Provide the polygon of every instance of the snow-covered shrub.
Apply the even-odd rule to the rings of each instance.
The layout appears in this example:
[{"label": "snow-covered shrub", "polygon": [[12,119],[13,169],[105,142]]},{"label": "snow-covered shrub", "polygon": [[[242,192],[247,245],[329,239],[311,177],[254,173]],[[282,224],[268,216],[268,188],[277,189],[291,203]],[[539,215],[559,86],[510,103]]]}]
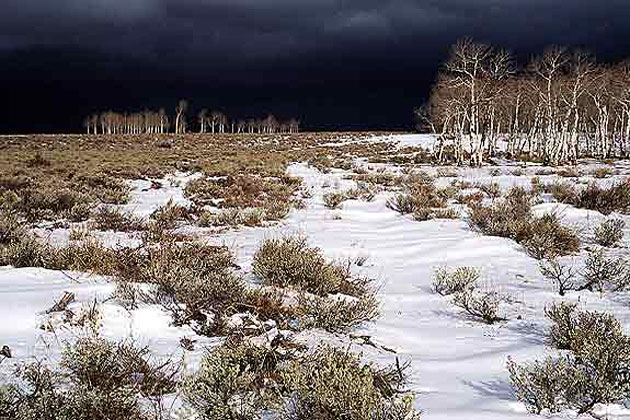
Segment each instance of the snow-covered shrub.
[{"label": "snow-covered shrub", "polygon": [[626,289],[630,284],[630,267],[625,259],[620,257],[608,257],[603,249],[589,251],[586,261],[583,276],[584,283],[579,290],[602,291],[606,290],[619,291]]},{"label": "snow-covered shrub", "polygon": [[576,202],[577,198],[577,191],[573,183],[567,182],[558,181],[546,186],[556,201],[563,203],[571,204]]},{"label": "snow-covered shrub", "polygon": [[184,402],[203,420],[241,419],[259,419],[262,410],[277,407],[281,403],[279,393],[281,384],[277,380],[280,363],[288,357],[277,351],[244,343],[232,343],[228,342],[217,349],[210,351],[203,356],[199,369],[183,381],[182,389]]},{"label": "snow-covered shrub", "polygon": [[509,359],[507,364],[510,383],[517,398],[524,403],[528,411],[539,414],[544,410],[553,413],[561,411],[567,404],[567,390],[571,380],[572,369],[564,358],[547,357],[543,360],[521,365],[516,364],[513,360]]},{"label": "snow-covered shrub", "polygon": [[54,250],[53,248],[44,244],[32,235],[26,235],[18,239],[14,239],[5,246],[0,247],[0,265],[10,265],[17,268],[22,267],[43,267],[50,268],[55,265]]},{"label": "snow-covered shrub", "polygon": [[367,293],[358,298],[338,296],[322,297],[304,294],[299,297],[299,304],[298,311],[300,315],[299,328],[320,328],[333,333],[341,333],[346,332],[366,322],[373,320],[379,316],[379,305],[375,295],[372,293]]},{"label": "snow-covered shrub", "polygon": [[236,208],[228,208],[217,212],[212,212],[206,211],[201,214],[198,221],[198,225],[202,227],[233,226],[238,226],[242,221],[242,214],[240,210]]},{"label": "snow-covered shrub", "polygon": [[609,340],[625,340],[621,325],[612,315],[599,312],[579,311],[576,304],[562,302],[558,304],[554,304],[545,309],[545,314],[553,323],[549,331],[549,342],[551,346],[561,350],[570,350],[577,354],[589,351],[589,346],[603,343]]},{"label": "snow-covered shrub", "polygon": [[446,267],[439,267],[434,271],[432,287],[434,292],[442,296],[446,296],[463,291],[467,289],[474,288],[480,277],[480,270],[474,267],[459,267],[453,270],[450,270]]},{"label": "snow-covered shrub", "polygon": [[416,420],[420,418],[420,413],[414,409],[412,396],[403,394],[400,389],[402,385],[402,372],[398,369],[377,369],[370,365],[364,365],[357,356],[349,352],[329,347],[321,347],[310,355],[292,362],[282,373],[282,378],[287,389],[291,391],[290,399],[280,414],[280,420],[310,419],[329,420],[345,419],[350,420]]},{"label": "snow-covered shrub", "polygon": [[595,178],[606,178],[613,174],[613,170],[611,167],[607,166],[602,166],[597,168],[592,172],[592,173]]},{"label": "snow-covered shrub", "polygon": [[[45,420],[97,419],[105,418],[113,420],[145,420],[149,418],[160,418],[164,413],[159,402],[163,395],[174,392],[177,381],[178,368],[172,362],[158,363],[151,360],[148,349],[139,347],[131,342],[114,343],[98,338],[83,338],[73,345],[68,347],[58,367],[51,367],[41,362],[35,362],[21,366],[17,372],[17,381],[6,388],[0,399],[8,399],[12,404],[11,409],[0,413],[10,420],[40,419]],[[5,403],[0,400],[0,411]]]},{"label": "snow-covered shrub", "polygon": [[386,204],[388,208],[389,208],[404,215],[405,214],[410,214],[417,210],[417,207],[413,198],[413,197],[407,194],[399,194],[389,199]]},{"label": "snow-covered shrub", "polygon": [[25,224],[20,219],[17,213],[13,211],[0,208],[0,246],[5,245],[18,240],[24,236],[26,232]]},{"label": "snow-covered shrub", "polygon": [[229,312],[234,310],[236,305],[243,301],[245,285],[241,278],[235,275],[232,269],[233,263],[233,256],[227,249],[196,243],[173,244],[150,250],[147,260],[140,266],[136,278],[131,280],[156,285],[145,299],[161,305],[170,313],[176,325],[189,325],[201,335],[213,335],[220,331]]},{"label": "snow-covered shrub", "polygon": [[141,231],[146,229],[147,227],[145,220],[130,213],[126,213],[117,208],[100,207],[94,214],[94,228],[103,231],[118,231],[122,232]]},{"label": "snow-covered shrub", "polygon": [[353,296],[359,296],[367,291],[368,279],[361,278],[352,276],[348,265],[338,265],[327,262],[319,248],[312,248],[308,246],[306,238],[294,236],[279,239],[271,239],[265,240],[254,256],[252,266],[254,274],[262,281],[264,285],[286,287],[291,286],[303,291],[322,296],[332,293],[341,293]]},{"label": "snow-covered shrub", "polygon": [[579,168],[575,167],[564,167],[557,170],[556,174],[561,177],[570,178],[576,178],[580,176]]},{"label": "snow-covered shrub", "polygon": [[579,208],[584,208],[598,211],[606,215],[615,212],[626,213],[630,212],[630,181],[624,179],[624,181],[616,183],[607,187],[603,187],[594,182],[588,185],[588,187],[580,191],[572,204]]},{"label": "snow-covered shrub", "polygon": [[414,213],[414,219],[421,221],[430,219],[433,212],[437,209],[446,207],[446,199],[440,194],[436,188],[432,178],[425,174],[421,173],[415,173],[406,178],[405,188],[405,192],[397,195],[387,201],[387,207],[402,214],[407,214]]},{"label": "snow-covered shrub", "polygon": [[266,201],[263,207],[264,211],[265,219],[271,221],[276,221],[281,220],[288,216],[291,210],[292,206],[296,206],[297,201],[293,200],[287,200],[280,198],[275,199],[271,199]]},{"label": "snow-covered shrub", "polygon": [[623,230],[625,227],[625,222],[621,219],[612,219],[603,222],[596,227],[594,232],[596,244],[606,247],[618,247],[624,236]]},{"label": "snow-covered shrub", "polygon": [[589,412],[598,404],[619,403],[630,396],[630,338],[623,334],[621,326],[614,317],[602,313],[577,311],[574,304],[558,304],[547,310],[547,316],[555,322],[550,332],[550,341],[553,346],[568,351],[565,355],[557,358],[549,358],[542,362],[519,366],[510,361],[508,365],[512,385],[519,399],[523,401],[530,411],[541,413],[542,409],[556,412],[568,408],[576,410],[580,414]]},{"label": "snow-covered shrub", "polygon": [[163,230],[167,230],[174,229],[176,226],[178,221],[186,221],[190,220],[190,210],[183,206],[174,203],[172,198],[164,205],[159,207],[152,213],[150,217],[159,228]]},{"label": "snow-covered shrub", "polygon": [[332,209],[336,209],[340,208],[341,204],[345,201],[349,199],[345,191],[336,191],[324,194],[323,197],[324,204],[327,208]]},{"label": "snow-covered shrub", "polygon": [[446,208],[444,209],[435,209],[432,214],[432,217],[436,219],[459,219],[461,216],[458,211],[452,208]]},{"label": "snow-covered shrub", "polygon": [[492,182],[491,183],[485,184],[481,183],[476,185],[478,189],[485,193],[488,197],[493,198],[497,198],[501,196],[502,192],[501,188],[498,183]]},{"label": "snow-covered shrub", "polygon": [[474,229],[488,235],[505,237],[513,239],[522,245],[531,256],[538,259],[567,255],[576,252],[579,248],[579,240],[576,234],[570,229],[562,225],[558,217],[554,214],[546,214],[538,218],[533,216],[531,212],[531,206],[534,198],[523,188],[514,186],[508,193],[504,200],[496,201],[490,205],[475,204],[471,206],[468,223]]},{"label": "snow-covered shrub", "polygon": [[537,259],[553,258],[578,252],[580,243],[578,237],[573,230],[562,225],[558,217],[554,214],[546,214],[538,218],[532,218],[522,225],[521,231],[517,233],[516,239],[525,249],[529,255]]},{"label": "snow-covered shrub", "polygon": [[564,296],[567,291],[575,290],[578,284],[577,279],[578,271],[571,265],[564,265],[556,258],[550,258],[552,259],[542,260],[539,264],[539,268],[543,276],[554,284],[560,296]]},{"label": "snow-covered shrub", "polygon": [[69,221],[74,222],[83,222],[89,219],[93,209],[94,205],[90,202],[82,202],[74,204],[72,207],[67,213],[67,217]]},{"label": "snow-covered shrub", "polygon": [[457,306],[463,309],[471,316],[488,324],[493,324],[500,321],[504,321],[506,319],[499,315],[499,308],[503,299],[499,293],[494,291],[484,291],[473,288],[467,288],[454,294],[453,303]]}]

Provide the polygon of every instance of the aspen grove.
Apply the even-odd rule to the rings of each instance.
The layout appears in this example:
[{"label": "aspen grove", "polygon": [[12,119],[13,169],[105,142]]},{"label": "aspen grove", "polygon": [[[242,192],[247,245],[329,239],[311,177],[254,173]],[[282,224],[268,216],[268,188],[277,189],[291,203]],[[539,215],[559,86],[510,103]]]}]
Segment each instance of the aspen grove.
[{"label": "aspen grove", "polygon": [[571,51],[562,47],[549,47],[542,55],[532,58],[526,67],[519,69],[509,52],[465,38],[453,46],[450,56],[439,75],[428,104],[416,112],[437,137],[435,152],[438,163],[450,159],[461,165],[467,160],[474,166],[481,166],[485,158],[504,152],[508,157],[539,161],[552,165],[575,163],[580,157],[615,158],[628,157],[630,146],[630,62],[607,65],[597,63],[590,54],[580,51]]}]

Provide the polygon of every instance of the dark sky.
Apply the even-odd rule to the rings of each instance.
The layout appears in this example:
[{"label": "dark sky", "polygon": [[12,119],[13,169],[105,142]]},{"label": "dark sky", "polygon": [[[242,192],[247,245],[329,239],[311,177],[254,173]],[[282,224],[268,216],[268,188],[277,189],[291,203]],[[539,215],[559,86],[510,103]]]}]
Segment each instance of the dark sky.
[{"label": "dark sky", "polygon": [[165,107],[170,113],[180,97],[191,100],[190,118],[200,108],[221,109],[234,118],[261,115],[271,112],[283,118],[298,116],[309,129],[405,129],[413,127],[412,108],[422,103],[451,44],[463,35],[511,49],[522,60],[551,43],[589,48],[603,61],[618,60],[630,55],[630,0],[2,0],[0,7],[0,133],[80,131],[83,117],[90,112],[109,109],[124,110]]}]

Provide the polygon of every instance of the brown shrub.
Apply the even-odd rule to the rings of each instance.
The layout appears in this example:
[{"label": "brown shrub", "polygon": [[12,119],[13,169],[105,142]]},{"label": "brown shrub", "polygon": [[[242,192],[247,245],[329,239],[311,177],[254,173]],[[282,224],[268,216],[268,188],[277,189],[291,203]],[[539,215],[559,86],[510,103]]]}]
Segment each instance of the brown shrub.
[{"label": "brown shrub", "polygon": [[117,208],[101,207],[95,213],[93,217],[94,225],[95,229],[103,231],[118,231],[122,232],[141,231],[146,230],[147,225],[144,219],[129,213],[126,213]]}]

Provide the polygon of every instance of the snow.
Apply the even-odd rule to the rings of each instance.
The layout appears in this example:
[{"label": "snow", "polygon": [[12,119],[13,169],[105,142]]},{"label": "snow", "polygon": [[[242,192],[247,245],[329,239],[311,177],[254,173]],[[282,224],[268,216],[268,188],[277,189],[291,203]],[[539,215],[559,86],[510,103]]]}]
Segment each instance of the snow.
[{"label": "snow", "polygon": [[[183,187],[190,181],[201,176],[199,173],[190,175],[177,172],[179,173],[173,174],[161,179],[135,180],[131,182],[131,188],[135,193],[129,203],[120,207],[124,210],[140,216],[147,217],[151,215],[156,209],[166,204],[171,200],[176,204],[187,207],[192,204],[184,195]],[[152,181],[161,184],[160,188],[152,188]]]},{"label": "snow", "polygon": [[[509,239],[485,236],[472,231],[463,220],[437,220],[418,222],[388,209],[385,204],[392,193],[379,193],[372,202],[349,200],[337,211],[323,207],[323,193],[354,186],[354,182],[343,178],[348,174],[340,169],[325,175],[301,162],[289,166],[289,175],[302,177],[314,194],[304,210],[294,211],[282,223],[262,228],[245,228],[207,237],[209,241],[232,247],[245,278],[252,280],[251,265],[253,255],[263,239],[293,234],[305,235],[311,244],[322,248],[328,257],[335,259],[369,257],[360,271],[378,280],[381,318],[356,332],[371,336],[375,343],[395,350],[397,354],[360,345],[355,340],[318,331],[302,333],[297,338],[312,345],[325,341],[348,345],[367,359],[380,363],[390,363],[397,357],[410,363],[410,390],[417,392],[417,403],[425,419],[528,419],[532,417],[513,396],[508,381],[506,362],[509,355],[519,363],[555,353],[545,345],[545,328],[549,325],[543,314],[544,306],[561,299],[539,272],[537,261],[529,257],[519,245]],[[60,272],[33,268],[19,269],[5,267],[0,269],[0,345],[9,344],[17,360],[25,360],[46,353],[59,353],[51,333],[37,329],[46,316],[42,313],[66,290],[78,295],[72,308],[78,308],[96,296],[104,300],[113,292],[113,285],[102,278],[75,277]],[[217,340],[198,337],[189,329],[170,326],[169,316],[157,307],[145,306],[129,312],[109,299],[103,306],[102,334],[111,338],[136,337],[163,357],[181,357],[180,338],[187,337],[200,341],[194,352],[186,354],[186,360],[193,369],[205,347],[215,345]],[[437,266],[473,266],[481,268],[484,286],[499,291],[510,300],[501,308],[509,321],[490,326],[471,320],[445,298],[431,292],[432,273]],[[146,217],[172,197],[176,203],[187,204],[181,188],[196,175],[177,174],[163,182],[164,189],[150,189],[151,181],[135,181],[132,201],[124,209]],[[622,322],[627,331],[630,326],[629,294],[602,295],[586,292],[572,292],[564,299],[580,303],[580,307],[611,312]],[[556,212],[568,224],[589,228],[606,218],[597,212],[547,202],[535,206],[534,213]],[[503,189],[513,185],[528,186],[533,170],[529,167],[524,171],[530,176],[490,175],[489,168],[457,168],[459,178],[482,183],[497,182]],[[400,147],[432,144],[432,137],[424,135],[396,135],[369,140],[396,142]],[[600,408],[609,418],[630,419],[630,410],[616,406]],[[3,363],[0,371],[8,371],[8,363]],[[505,174],[513,165],[500,168]],[[544,182],[556,178],[543,175]],[[62,333],[58,341],[68,337]]]}]

